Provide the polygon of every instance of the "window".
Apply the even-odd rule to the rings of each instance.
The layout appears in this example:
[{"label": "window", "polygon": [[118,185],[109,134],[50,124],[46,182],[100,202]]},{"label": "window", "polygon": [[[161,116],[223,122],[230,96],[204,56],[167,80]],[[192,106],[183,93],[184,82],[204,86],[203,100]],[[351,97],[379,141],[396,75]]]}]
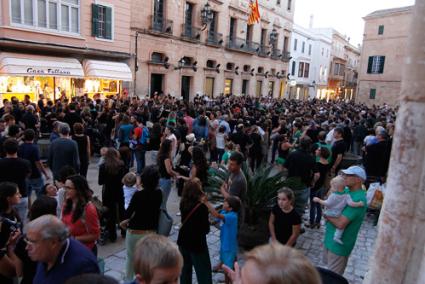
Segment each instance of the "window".
[{"label": "window", "polygon": [[259,74],[263,74],[264,72],[264,68],[262,67],[258,67],[257,70],[258,75]]},{"label": "window", "polygon": [[276,0],[276,5],[279,5],[280,7],[281,1],[280,0]]},{"label": "window", "polygon": [[378,30],[378,35],[383,35],[384,31],[384,25],[379,25]]},{"label": "window", "polygon": [[230,20],[229,37],[230,40],[234,40],[236,32],[236,28],[237,22],[236,18],[231,18]]},{"label": "window", "polygon": [[163,62],[164,54],[156,52],[153,52],[151,56],[151,61],[155,63],[161,63]]},{"label": "window", "polygon": [[294,60],[292,63],[291,75],[294,76],[295,75],[296,63]]},{"label": "window", "polygon": [[373,99],[373,101],[376,97],[376,89],[370,89],[369,98],[369,99]]},{"label": "window", "polygon": [[185,18],[184,27],[185,31],[184,31],[186,35],[191,35],[192,33],[192,25],[193,11],[193,7],[194,5],[192,3],[186,2],[185,7]]},{"label": "window", "polygon": [[298,50],[297,49],[297,39],[294,39],[294,51]]},{"label": "window", "polygon": [[288,51],[288,47],[289,37],[285,36],[284,35],[283,48],[283,52],[287,52]]},{"label": "window", "polygon": [[253,37],[253,29],[254,25],[247,25],[246,28],[247,29],[246,32],[246,42],[251,42]]},{"label": "window", "polygon": [[262,93],[262,83],[264,82],[260,81],[257,81],[256,88],[256,97],[261,97]]},{"label": "window", "polygon": [[292,1],[290,0],[288,0],[287,10],[290,11],[291,11]]},{"label": "window", "polygon": [[304,78],[308,78],[309,76],[309,65],[311,64],[307,63],[304,63]]},{"label": "window", "polygon": [[207,60],[206,65],[207,68],[215,68],[216,66],[216,61],[212,60]]},{"label": "window", "polygon": [[43,29],[53,30],[78,34],[80,33],[80,0],[11,0],[11,19],[12,23]]},{"label": "window", "polygon": [[304,53],[305,51],[305,43],[303,40],[302,45],[302,47],[301,52]]},{"label": "window", "polygon": [[269,97],[273,97],[274,89],[274,81],[269,81],[268,88],[268,95]]},{"label": "window", "polygon": [[367,73],[370,74],[382,74],[384,70],[385,58],[385,56],[370,56],[368,60],[368,64]]},{"label": "window", "polygon": [[92,35],[97,38],[107,39],[112,40],[112,27],[113,29],[112,21],[113,23],[112,8],[110,7],[96,4],[92,4]]},{"label": "window", "polygon": [[243,80],[242,83],[242,94],[247,95],[248,93],[249,84],[249,80]]},{"label": "window", "polygon": [[208,97],[213,98],[214,88],[214,81],[215,79],[211,77],[207,77],[205,83],[205,88],[204,92]]},{"label": "window", "polygon": [[311,56],[312,50],[312,46],[310,43],[309,46],[308,55]]},{"label": "window", "polygon": [[266,39],[267,33],[267,29],[261,29],[261,35],[260,44],[264,46],[265,44],[266,46]]},{"label": "window", "polygon": [[225,79],[224,94],[225,95],[233,94],[232,93],[233,83],[233,79]]},{"label": "window", "polygon": [[234,69],[234,63],[227,63],[226,66],[226,70],[231,71]]},{"label": "window", "polygon": [[302,62],[299,63],[298,76],[300,78],[302,78],[304,73],[304,63]]}]

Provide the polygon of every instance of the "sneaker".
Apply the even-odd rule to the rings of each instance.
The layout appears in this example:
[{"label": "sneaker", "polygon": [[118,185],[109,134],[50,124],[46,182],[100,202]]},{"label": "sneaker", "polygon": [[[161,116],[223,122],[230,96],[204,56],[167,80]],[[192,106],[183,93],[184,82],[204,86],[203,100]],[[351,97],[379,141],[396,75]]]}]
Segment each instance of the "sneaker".
[{"label": "sneaker", "polygon": [[180,229],[180,225],[175,225],[174,228],[175,230],[179,230]]},{"label": "sneaker", "polygon": [[339,244],[342,245],[344,244],[341,239],[337,238],[333,238],[334,241]]},{"label": "sneaker", "polygon": [[176,216],[181,216],[181,212],[180,211],[176,213]]}]

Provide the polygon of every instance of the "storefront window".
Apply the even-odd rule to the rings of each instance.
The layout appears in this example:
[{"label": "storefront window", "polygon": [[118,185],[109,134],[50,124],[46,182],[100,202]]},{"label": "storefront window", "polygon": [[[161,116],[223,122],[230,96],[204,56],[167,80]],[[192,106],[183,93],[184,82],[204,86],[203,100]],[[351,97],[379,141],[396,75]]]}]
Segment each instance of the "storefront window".
[{"label": "storefront window", "polygon": [[120,92],[120,81],[116,80],[98,79],[87,79],[86,81],[85,79],[83,93],[88,94],[88,96],[92,98],[95,96],[101,96],[105,97],[113,95],[115,95]]},{"label": "storefront window", "polygon": [[233,81],[232,79],[227,79],[225,80],[224,95],[228,95],[232,93]]}]

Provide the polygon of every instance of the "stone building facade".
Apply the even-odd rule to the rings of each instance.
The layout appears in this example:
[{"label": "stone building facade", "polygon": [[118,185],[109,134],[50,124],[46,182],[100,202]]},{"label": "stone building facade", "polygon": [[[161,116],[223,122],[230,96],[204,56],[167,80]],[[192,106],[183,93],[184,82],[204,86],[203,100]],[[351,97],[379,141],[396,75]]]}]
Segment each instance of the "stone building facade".
[{"label": "stone building facade", "polygon": [[358,83],[358,92],[357,101],[368,105],[385,103],[393,106],[398,104],[401,87],[402,72],[401,68],[406,57],[408,30],[411,19],[412,11],[412,6],[376,11],[364,17],[365,24],[362,53],[361,60]]},{"label": "stone building facade", "polygon": [[260,2],[261,23],[248,26],[247,21],[250,9],[248,0],[232,0],[228,1],[216,0],[205,1],[195,0],[186,1],[182,0],[132,0],[132,14],[131,18],[132,36],[132,49],[135,56],[132,67],[135,72],[136,82],[134,89],[136,94],[140,96],[161,92],[189,100],[197,94],[204,94],[214,97],[224,94],[279,97],[284,95],[287,79],[288,62],[290,58],[289,49],[293,20],[295,1],[286,0],[278,1]]},{"label": "stone building facade", "polygon": [[289,99],[298,99],[303,100],[316,98],[321,99],[326,99],[329,67],[330,61],[330,52],[332,39],[310,28],[308,29],[294,24],[291,45],[291,60],[289,65],[290,83],[287,89]]}]

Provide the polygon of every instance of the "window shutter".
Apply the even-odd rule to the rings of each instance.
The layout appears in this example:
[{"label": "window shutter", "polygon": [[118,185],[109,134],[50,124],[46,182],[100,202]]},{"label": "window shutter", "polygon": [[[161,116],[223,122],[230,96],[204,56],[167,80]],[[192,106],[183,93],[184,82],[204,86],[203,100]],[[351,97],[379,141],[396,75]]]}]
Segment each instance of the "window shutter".
[{"label": "window shutter", "polygon": [[369,74],[372,73],[373,57],[374,56],[370,56],[368,60],[367,74],[368,72]]},{"label": "window shutter", "polygon": [[105,24],[105,38],[108,39],[112,39],[112,8],[110,7],[106,7]]},{"label": "window shutter", "polygon": [[369,98],[371,99],[375,99],[376,97],[376,89],[370,89],[370,94]]},{"label": "window shutter", "polygon": [[98,5],[94,4],[92,4],[92,36],[97,37],[98,35]]},{"label": "window shutter", "polygon": [[384,71],[385,56],[381,56],[381,60],[380,61],[381,63],[379,67],[379,72],[381,75]]}]

